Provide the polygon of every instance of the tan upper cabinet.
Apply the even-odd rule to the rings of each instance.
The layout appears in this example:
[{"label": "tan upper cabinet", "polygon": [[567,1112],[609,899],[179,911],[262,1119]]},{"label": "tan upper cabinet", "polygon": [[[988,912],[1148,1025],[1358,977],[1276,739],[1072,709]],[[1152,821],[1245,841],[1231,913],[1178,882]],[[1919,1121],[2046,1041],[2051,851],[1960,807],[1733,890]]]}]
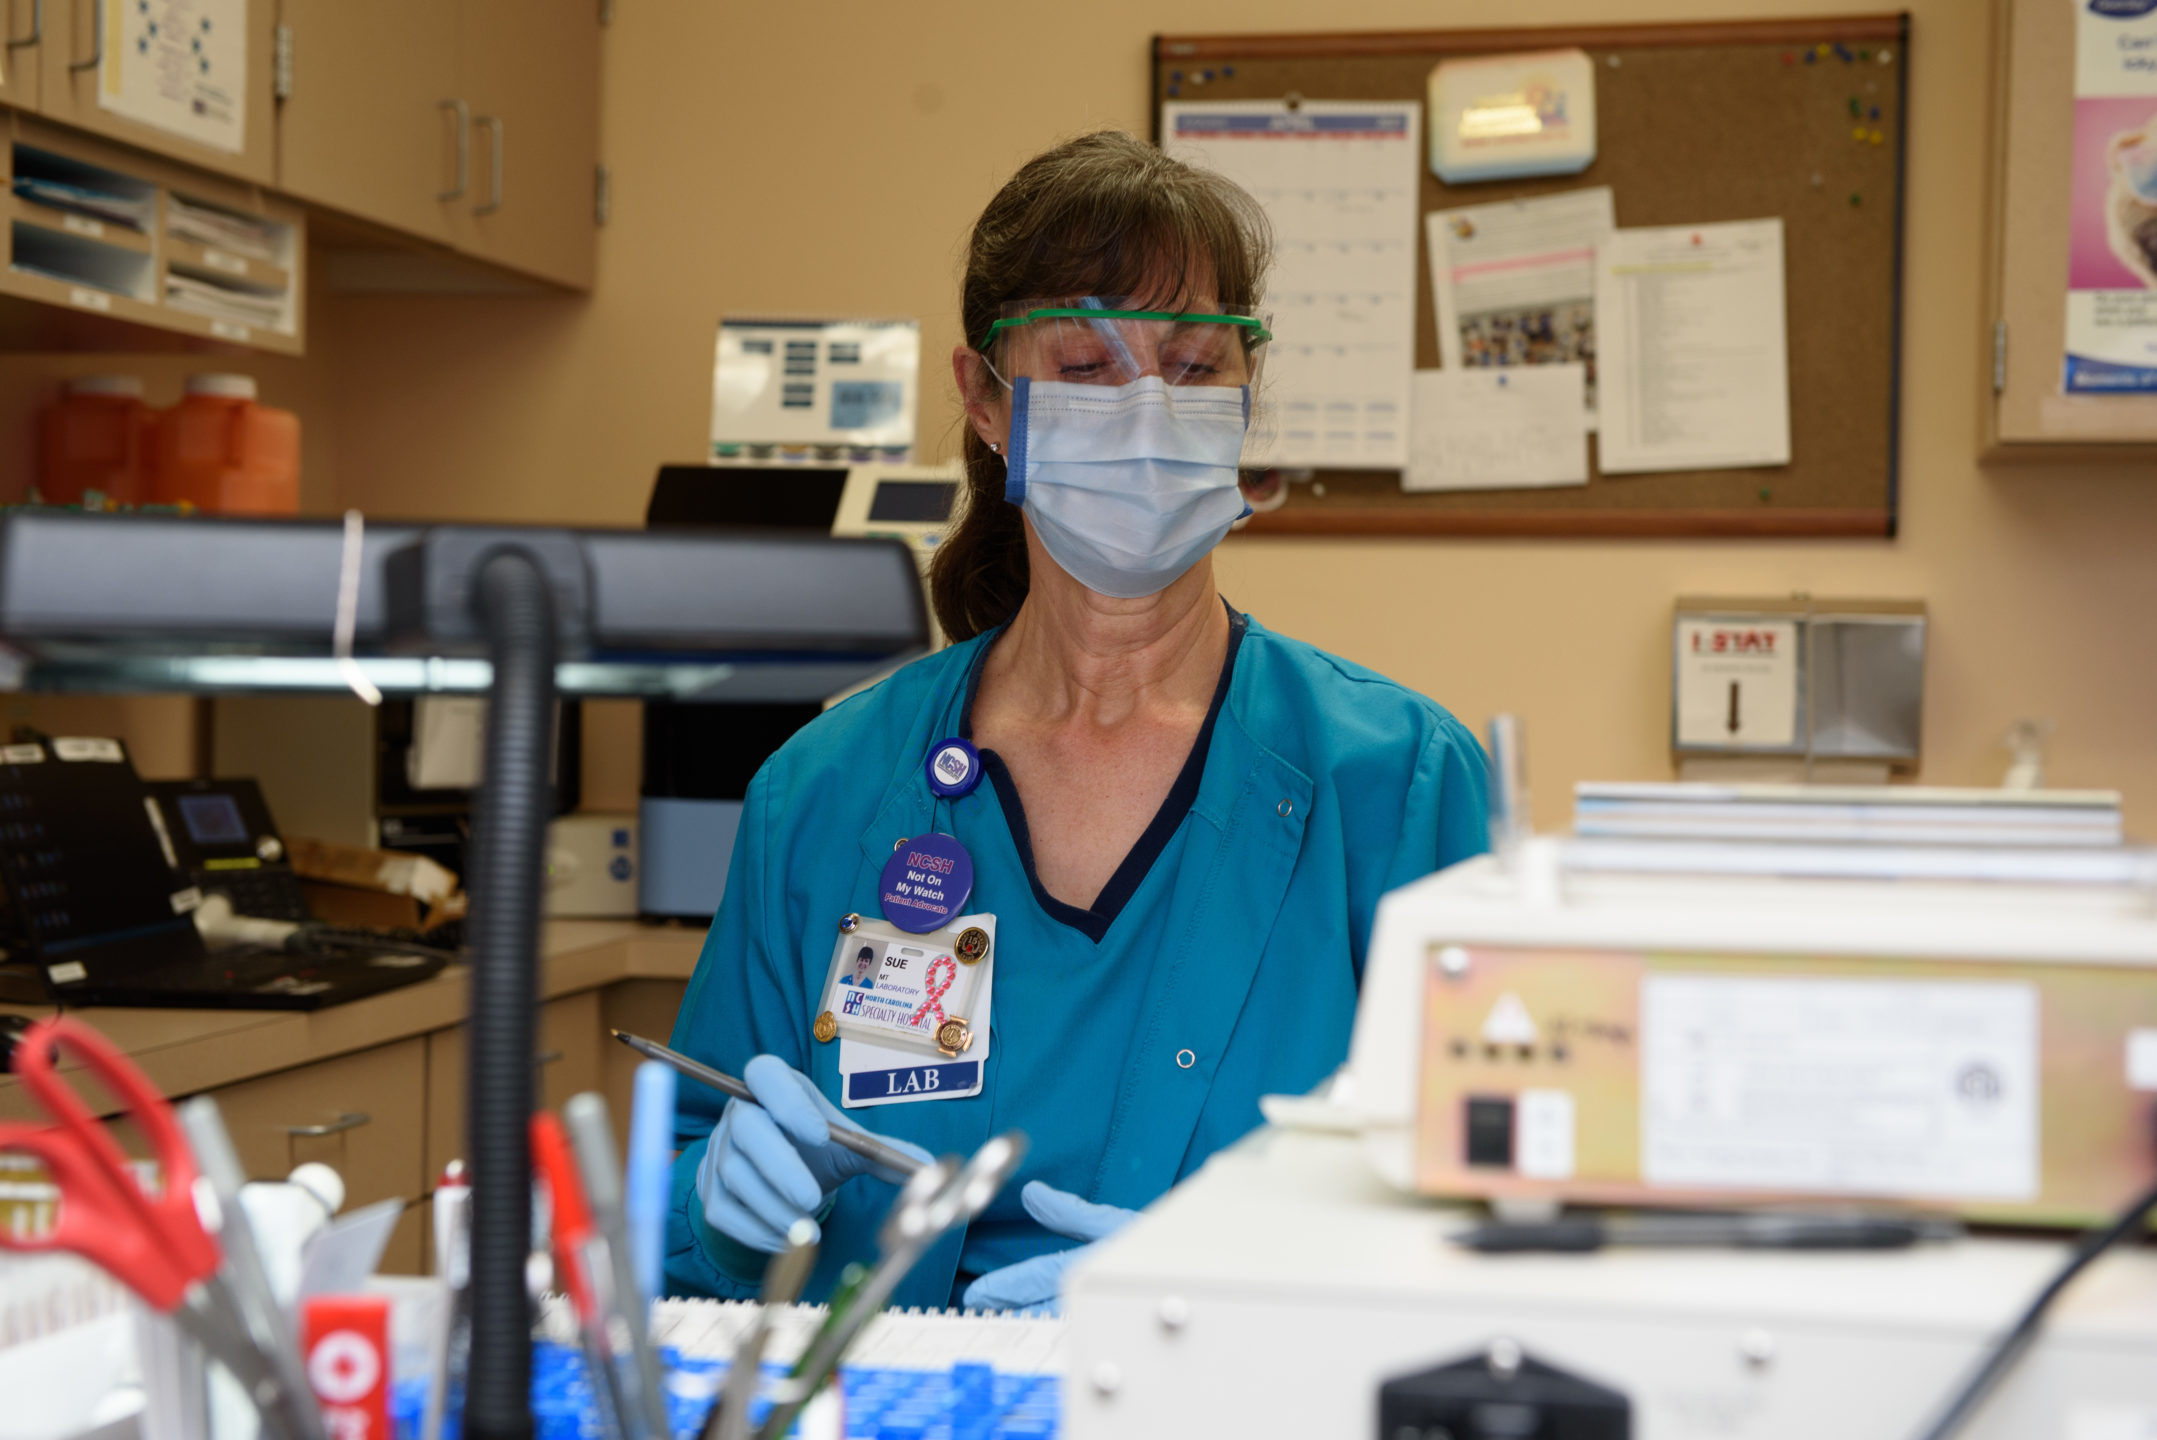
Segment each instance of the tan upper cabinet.
[{"label": "tan upper cabinet", "polygon": [[[137,26],[149,23],[150,11],[131,0],[41,0],[12,0],[20,39],[39,29],[37,110],[47,118],[226,175],[268,184],[275,178],[275,86],[276,0],[245,0],[245,78],[235,76],[235,90],[242,96],[242,149],[234,153],[122,115],[100,103],[99,86],[114,87],[116,73],[144,54],[146,37],[129,38]],[[25,46],[15,51],[14,66],[21,67],[33,48]]]},{"label": "tan upper cabinet", "polygon": [[0,8],[0,18],[5,18],[5,49],[0,51],[0,102],[34,111],[38,106],[41,75],[40,59],[44,38],[44,22],[49,8],[47,0],[7,0]]},{"label": "tan upper cabinet", "polygon": [[458,98],[470,105],[470,202],[458,212],[456,243],[469,254],[580,289],[592,284],[595,246],[594,190],[597,153],[599,23],[597,0],[457,0],[459,81]]},{"label": "tan upper cabinet", "polygon": [[296,197],[349,213],[409,234],[443,242],[454,239],[454,216],[471,201],[469,173],[460,192],[458,149],[466,148],[465,170],[469,172],[468,108],[457,102],[457,5],[440,0],[281,0],[281,22],[289,32],[291,83],[278,115],[278,187]]},{"label": "tan upper cabinet", "polygon": [[599,23],[594,0],[280,0],[291,53],[291,84],[279,118],[279,187],[297,196],[532,276],[575,287],[589,287],[593,277]]}]

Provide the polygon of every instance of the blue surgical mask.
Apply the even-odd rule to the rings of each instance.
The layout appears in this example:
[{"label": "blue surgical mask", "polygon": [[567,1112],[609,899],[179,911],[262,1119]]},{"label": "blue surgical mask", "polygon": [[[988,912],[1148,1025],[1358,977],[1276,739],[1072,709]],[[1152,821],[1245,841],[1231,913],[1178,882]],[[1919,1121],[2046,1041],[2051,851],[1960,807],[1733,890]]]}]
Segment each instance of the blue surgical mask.
[{"label": "blue surgical mask", "polygon": [[1222,540],[1234,522],[1249,513],[1237,484],[1249,406],[1248,387],[1167,385],[1160,376],[1144,376],[1117,387],[1019,378],[1015,382],[1005,496],[1024,508],[1049,555],[1079,582],[1103,595],[1136,599],[1165,589]]}]

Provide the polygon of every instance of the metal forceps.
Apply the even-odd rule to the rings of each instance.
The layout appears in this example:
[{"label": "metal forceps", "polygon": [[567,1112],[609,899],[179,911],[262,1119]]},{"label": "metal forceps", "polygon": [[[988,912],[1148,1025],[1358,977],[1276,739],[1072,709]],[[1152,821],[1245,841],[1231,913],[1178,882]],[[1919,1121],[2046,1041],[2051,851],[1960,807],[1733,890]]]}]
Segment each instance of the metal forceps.
[{"label": "metal forceps", "polygon": [[[266,1432],[286,1440],[321,1440],[323,1429],[311,1395],[295,1387],[250,1328],[246,1303],[223,1268],[222,1250],[197,1213],[197,1163],[171,1107],[138,1068],[93,1029],[64,1015],[33,1025],[17,1046],[13,1066],[24,1088],[53,1123],[49,1128],[20,1122],[0,1124],[0,1151],[28,1154],[41,1162],[62,1195],[55,1224],[44,1234],[17,1236],[0,1231],[0,1248],[21,1251],[67,1250],[88,1259],[121,1281],[233,1373],[260,1409]],[[121,1106],[142,1135],[160,1169],[161,1189],[153,1195],[141,1187],[117,1143],[54,1066],[62,1049],[71,1052]]]}]

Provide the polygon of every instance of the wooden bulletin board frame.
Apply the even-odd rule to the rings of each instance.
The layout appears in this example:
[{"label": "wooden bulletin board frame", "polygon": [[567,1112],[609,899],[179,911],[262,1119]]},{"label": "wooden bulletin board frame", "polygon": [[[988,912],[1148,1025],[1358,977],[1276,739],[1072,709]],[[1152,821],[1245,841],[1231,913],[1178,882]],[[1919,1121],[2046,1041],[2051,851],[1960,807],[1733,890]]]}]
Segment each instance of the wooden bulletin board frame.
[{"label": "wooden bulletin board frame", "polygon": [[[1152,48],[1154,142],[1161,142],[1161,106],[1175,101],[1424,99],[1430,68],[1448,56],[1564,48],[1586,49],[1597,67],[1599,155],[1578,175],[1447,186],[1421,165],[1420,212],[1609,184],[1624,228],[1783,217],[1793,460],[1786,466],[1602,477],[1592,458],[1585,488],[1403,493],[1397,471],[1319,470],[1278,509],[1252,517],[1248,534],[1407,535],[1893,537],[1897,523],[1903,212],[1909,15],[1881,14],[1753,22],[1411,32],[1156,37]],[[1440,364],[1425,237],[1417,226],[1416,366]]]}]

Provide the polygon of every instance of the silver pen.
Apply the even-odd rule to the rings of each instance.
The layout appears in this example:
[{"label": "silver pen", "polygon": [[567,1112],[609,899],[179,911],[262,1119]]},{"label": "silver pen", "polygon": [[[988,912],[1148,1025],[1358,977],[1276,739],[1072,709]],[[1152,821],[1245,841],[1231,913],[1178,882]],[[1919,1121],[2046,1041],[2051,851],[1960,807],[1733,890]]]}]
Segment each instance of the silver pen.
[{"label": "silver pen", "polygon": [[[622,1043],[647,1058],[660,1061],[684,1075],[736,1099],[755,1104],[756,1098],[745,1082],[710,1067],[654,1041],[616,1028],[609,1032]],[[923,1169],[925,1163],[864,1130],[834,1124],[830,1127],[833,1142],[880,1166],[908,1177]]]},{"label": "silver pen", "polygon": [[[642,1411],[633,1424],[624,1427],[656,1440],[668,1440],[669,1430],[662,1369],[648,1333],[648,1307],[635,1280],[628,1250],[621,1175],[615,1168],[615,1147],[605,1100],[595,1092],[583,1092],[568,1099],[562,1113],[594,1223],[606,1245],[609,1276],[593,1278],[595,1289],[611,1293],[613,1316],[624,1328],[634,1372],[634,1385],[627,1387],[631,1407]],[[608,1357],[618,1367],[621,1355]]]}]

